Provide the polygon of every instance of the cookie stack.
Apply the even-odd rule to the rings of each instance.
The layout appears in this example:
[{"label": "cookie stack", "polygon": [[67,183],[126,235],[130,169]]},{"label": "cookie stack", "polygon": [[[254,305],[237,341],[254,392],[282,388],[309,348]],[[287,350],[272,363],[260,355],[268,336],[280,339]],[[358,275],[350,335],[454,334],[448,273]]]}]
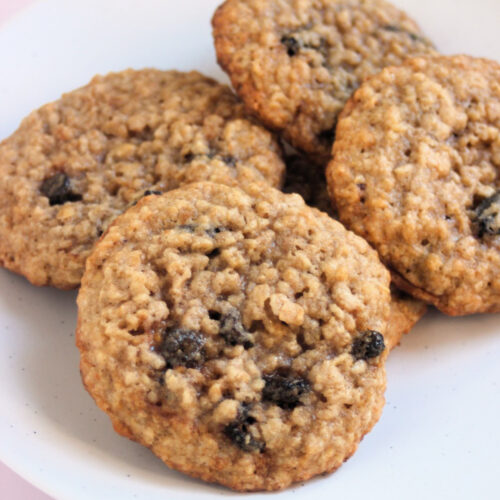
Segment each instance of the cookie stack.
[{"label": "cookie stack", "polygon": [[109,415],[117,432],[146,445],[171,468],[239,490],[275,490],[340,467],[379,419],[384,403],[386,355],[424,313],[428,303],[451,315],[500,311],[500,280],[496,274],[500,258],[500,197],[497,178],[500,165],[500,65],[466,56],[441,57],[410,17],[383,0],[227,0],[215,13],[213,20],[216,53],[239,98],[229,88],[195,72],[132,70],[96,77],[89,84],[30,114],[15,133],[0,144],[0,264],[27,277],[34,284],[70,289],[79,286],[77,338],[83,382],[98,405]]}]

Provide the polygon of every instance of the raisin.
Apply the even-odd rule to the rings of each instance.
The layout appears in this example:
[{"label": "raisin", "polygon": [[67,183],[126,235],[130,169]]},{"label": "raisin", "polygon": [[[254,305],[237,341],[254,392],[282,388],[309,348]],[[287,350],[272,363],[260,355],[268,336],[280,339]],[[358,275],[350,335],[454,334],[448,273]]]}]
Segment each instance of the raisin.
[{"label": "raisin", "polygon": [[253,347],[252,336],[244,327],[242,323],[240,314],[238,310],[235,309],[230,311],[230,313],[223,315],[220,320],[220,328],[219,333],[224,340],[231,346],[239,345],[243,345],[245,349],[249,349]]},{"label": "raisin", "polygon": [[500,235],[500,191],[497,191],[495,194],[485,199],[479,204],[475,210],[475,218],[478,228],[478,236],[482,237],[485,235]]},{"label": "raisin", "polygon": [[293,37],[293,36],[285,35],[281,37],[281,42],[287,49],[287,54],[291,57],[292,57],[298,54],[300,50],[300,45],[296,38]]},{"label": "raisin", "polygon": [[264,376],[265,386],[262,392],[262,399],[276,404],[283,409],[292,409],[300,404],[300,397],[311,390],[310,384],[306,379],[290,375],[284,375],[277,373],[273,373]]},{"label": "raisin", "polygon": [[359,335],[352,344],[351,355],[358,360],[365,360],[377,357],[383,352],[385,348],[384,337],[378,331],[368,330]]},{"label": "raisin", "polygon": [[184,366],[188,368],[196,368],[203,364],[205,360],[205,349],[204,351],[205,338],[198,332],[181,328],[175,328],[164,331],[162,342],[155,350],[159,352],[165,359],[167,368],[174,368],[178,366]]},{"label": "raisin", "polygon": [[237,418],[235,420],[224,427],[224,434],[237,446],[245,452],[252,452],[256,451],[263,452],[265,449],[265,443],[255,438],[253,434],[250,431],[249,427],[256,422],[255,418],[248,415],[249,408],[247,404],[242,404],[239,409]]},{"label": "raisin", "polygon": [[81,196],[72,192],[69,178],[64,172],[59,172],[48,178],[43,181],[40,188],[41,193],[48,198],[51,206],[56,205],[63,204],[67,202],[79,201],[83,198]]}]

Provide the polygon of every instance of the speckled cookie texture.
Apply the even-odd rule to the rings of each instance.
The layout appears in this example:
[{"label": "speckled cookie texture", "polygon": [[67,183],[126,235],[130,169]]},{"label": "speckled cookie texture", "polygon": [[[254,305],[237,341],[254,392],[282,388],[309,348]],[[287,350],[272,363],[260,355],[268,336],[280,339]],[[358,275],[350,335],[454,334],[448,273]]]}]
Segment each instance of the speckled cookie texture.
[{"label": "speckled cookie texture", "polygon": [[453,315],[500,311],[500,206],[499,202],[500,134],[500,65],[496,62],[464,56],[443,56],[411,59],[400,67],[388,68],[366,82],[347,104],[338,125],[333,159],[327,169],[327,178],[341,218],[348,226],[371,242],[394,272],[396,283],[415,296],[435,305],[444,312]]},{"label": "speckled cookie texture", "polygon": [[185,183],[206,180],[234,185],[260,181],[279,187],[284,169],[279,147],[270,133],[246,117],[243,105],[228,88],[196,72],[186,73],[148,69],[136,71],[132,70],[95,77],[88,85],[65,95],[58,101],[46,105],[29,115],[14,134],[0,144],[0,264],[27,277],[34,284],[71,288],[79,285],[86,259],[96,241],[113,218],[145,194],[173,189]]},{"label": "speckled cookie texture", "polygon": [[401,63],[404,59],[413,55],[434,53],[433,46],[421,33],[416,23],[401,11],[383,0],[227,0],[216,12],[213,19],[215,45],[219,63],[229,75],[234,87],[249,109],[267,125],[282,132],[284,136],[292,145],[314,156],[324,166],[329,157],[338,115],[353,92],[367,76],[377,73],[384,67]]},{"label": "speckled cookie texture", "polygon": [[[297,193],[301,195],[307,204],[325,212],[333,218],[338,218],[327,190],[326,178],[323,169],[314,165],[310,160],[303,156],[295,154],[285,156],[286,172],[283,191],[289,193]],[[388,323],[384,337],[386,347],[389,351],[399,344],[404,334],[407,334],[424,315],[427,309],[425,302],[413,298],[408,294],[403,292],[391,284],[391,305]]]},{"label": "speckled cookie texture", "polygon": [[382,337],[389,308],[389,275],[367,243],[327,216],[305,205],[299,195],[287,195],[267,186],[249,185],[246,194],[242,190],[208,182],[188,185],[160,196],[148,196],[115,220],[89,257],[78,298],[77,343],[81,353],[81,370],[84,383],[100,407],[109,414],[117,431],[151,448],[167,465],[194,476],[239,490],[274,490],[339,467],[355,450],[361,438],[379,419],[384,400],[386,354]]}]

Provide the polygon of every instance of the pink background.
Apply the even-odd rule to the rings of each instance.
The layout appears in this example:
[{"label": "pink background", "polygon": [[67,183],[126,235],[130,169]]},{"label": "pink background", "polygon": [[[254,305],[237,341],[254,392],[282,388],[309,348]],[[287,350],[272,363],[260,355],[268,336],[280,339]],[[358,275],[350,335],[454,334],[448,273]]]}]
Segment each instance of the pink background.
[{"label": "pink background", "polygon": [[[51,498],[43,493],[39,490],[28,483],[0,461],[0,485],[1,497],[6,500],[51,500]],[[25,7],[29,4],[34,2],[34,0],[0,0],[0,29],[5,21],[16,12]]]}]

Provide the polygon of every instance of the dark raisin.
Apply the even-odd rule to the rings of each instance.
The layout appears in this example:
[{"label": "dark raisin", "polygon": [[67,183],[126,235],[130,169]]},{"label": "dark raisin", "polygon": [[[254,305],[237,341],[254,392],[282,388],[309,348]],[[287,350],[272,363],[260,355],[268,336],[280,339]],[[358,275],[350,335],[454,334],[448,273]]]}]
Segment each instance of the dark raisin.
[{"label": "dark raisin", "polygon": [[238,345],[243,345],[245,349],[249,349],[254,346],[252,336],[244,327],[241,321],[241,317],[239,311],[236,309],[232,309],[229,313],[222,316],[220,322],[220,328],[219,333],[221,336],[228,344],[233,346]]},{"label": "dark raisin", "polygon": [[497,191],[495,194],[485,199],[479,204],[475,210],[475,221],[477,224],[479,237],[483,237],[485,235],[500,235],[500,191]]},{"label": "dark raisin", "polygon": [[300,50],[300,45],[296,38],[293,37],[293,36],[285,35],[281,37],[281,42],[287,49],[287,54],[291,57],[292,57],[298,54]]},{"label": "dark raisin", "polygon": [[81,196],[72,192],[70,180],[68,176],[63,172],[59,172],[48,178],[43,181],[40,187],[41,193],[48,198],[51,206],[61,204],[68,202],[79,201],[83,198]]},{"label": "dark raisin", "polygon": [[165,358],[166,362],[167,368],[174,368],[178,366],[184,366],[190,368],[195,368],[201,366],[205,360],[205,349],[204,351],[205,338],[198,332],[181,328],[174,328],[165,331],[161,343],[155,350],[161,354]]},{"label": "dark raisin", "polygon": [[276,404],[283,409],[292,409],[300,404],[300,397],[311,390],[310,384],[306,379],[290,375],[283,375],[277,372],[264,376],[265,386],[262,392],[262,399]]},{"label": "dark raisin", "polygon": [[359,335],[352,344],[351,355],[358,360],[365,360],[377,357],[383,352],[385,348],[384,338],[378,331],[368,330]]},{"label": "dark raisin", "polygon": [[189,163],[195,158],[195,155],[191,153],[187,153],[183,158],[184,162]]},{"label": "dark raisin", "polygon": [[237,418],[235,420],[224,427],[224,434],[237,446],[245,452],[252,452],[256,451],[263,452],[265,449],[265,443],[257,439],[250,431],[250,426],[256,422],[255,418],[248,415],[248,405],[243,404],[239,409]]}]

